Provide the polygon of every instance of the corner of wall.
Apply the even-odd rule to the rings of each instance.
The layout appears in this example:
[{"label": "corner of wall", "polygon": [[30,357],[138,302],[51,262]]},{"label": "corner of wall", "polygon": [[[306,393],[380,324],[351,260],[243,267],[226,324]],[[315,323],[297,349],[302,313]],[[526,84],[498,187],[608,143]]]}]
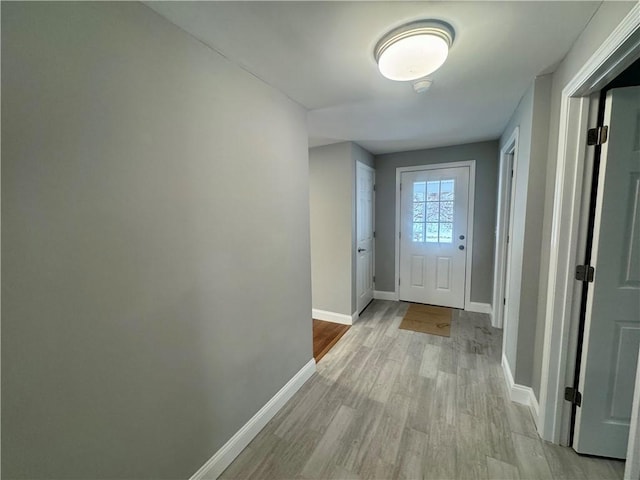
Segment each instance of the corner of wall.
[{"label": "corner of wall", "polygon": [[512,375],[511,368],[505,355],[503,353],[502,360],[502,368],[508,395],[511,401],[528,407],[538,430],[539,430],[539,404],[535,393],[531,387],[520,385],[515,383]]},{"label": "corner of wall", "polygon": [[[351,142],[343,142],[310,149],[310,207],[312,283],[312,307],[318,312],[326,312],[328,316],[350,318],[354,308],[355,293],[351,292],[354,279],[354,264],[353,247],[354,237],[353,226],[355,215],[355,197],[353,193],[355,181],[355,163],[353,159],[353,148]],[[345,207],[351,203],[351,212]]]},{"label": "corner of wall", "polygon": [[[533,351],[531,384],[535,394],[539,394],[542,368],[542,354],[544,338],[545,311],[546,305],[549,262],[549,250],[542,247],[550,242],[551,233],[550,226],[545,220],[547,202],[545,198],[540,206],[537,223],[538,223],[537,233],[538,237],[537,248],[540,253],[538,261],[538,284]],[[551,114],[552,74],[548,74],[536,78],[534,96],[534,107],[532,131],[532,159],[544,159],[544,172],[541,177],[537,188],[546,194],[542,197],[546,198],[547,178],[547,171],[551,162],[549,158],[549,126]]]}]

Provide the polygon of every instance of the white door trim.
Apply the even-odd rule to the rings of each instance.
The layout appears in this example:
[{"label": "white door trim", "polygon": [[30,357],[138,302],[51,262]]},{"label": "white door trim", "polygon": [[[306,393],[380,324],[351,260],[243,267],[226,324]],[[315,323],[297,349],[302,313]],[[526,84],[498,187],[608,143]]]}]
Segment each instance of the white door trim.
[{"label": "white door trim", "polygon": [[567,371],[567,359],[572,316],[574,287],[573,270],[577,262],[579,222],[583,197],[583,173],[586,154],[586,128],[589,116],[589,95],[605,86],[635,60],[640,50],[640,4],[636,4],[629,13],[562,91],[560,113],[557,165],[553,205],[550,257],[541,379],[539,432],[543,439],[556,443],[566,443],[567,439],[562,437],[563,427],[568,421],[563,411],[564,403],[563,393]]},{"label": "white door trim", "polygon": [[[592,187],[592,181],[594,165],[594,149],[586,149],[582,172],[582,203],[577,221],[578,226],[577,239],[577,245],[575,256],[576,262],[583,263],[586,253],[586,245],[589,234],[590,201],[585,201],[590,198]],[[573,304],[571,310],[571,317],[569,321],[569,329],[567,333],[569,341],[566,351],[565,377],[564,386],[573,385],[574,380],[579,339],[579,328],[582,288],[581,282],[573,282]],[[572,405],[568,402],[564,402],[562,417],[564,420],[561,425],[560,437],[560,445],[569,446]],[[600,92],[595,92],[589,98],[587,129],[596,127],[598,120],[599,100]]]},{"label": "white door trim", "polygon": [[[496,241],[494,264],[493,295],[493,305],[492,326],[496,328],[503,328],[505,307],[503,303],[506,294],[507,252],[507,236],[512,223],[509,218],[513,214],[512,194],[518,151],[519,127],[516,127],[501,150],[500,155],[500,168],[498,196],[498,209],[496,221],[495,241]],[[513,154],[513,161],[509,158]],[[514,174],[510,173],[513,168]]]},{"label": "white door trim", "polygon": [[403,172],[440,169],[446,168],[469,167],[469,200],[467,222],[467,245],[465,280],[465,297],[464,301],[465,307],[471,303],[471,288],[473,237],[474,204],[475,190],[475,160],[452,162],[396,168],[395,229],[395,278],[394,282],[395,290],[395,301],[399,300],[399,290],[398,286],[399,282],[400,262],[400,244],[399,240],[401,211],[400,210],[400,190],[401,176]]}]

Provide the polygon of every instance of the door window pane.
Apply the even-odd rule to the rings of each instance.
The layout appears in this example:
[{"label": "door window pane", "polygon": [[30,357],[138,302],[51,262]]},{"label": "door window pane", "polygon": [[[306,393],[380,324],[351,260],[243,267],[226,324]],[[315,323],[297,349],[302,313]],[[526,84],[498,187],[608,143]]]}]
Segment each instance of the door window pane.
[{"label": "door window pane", "polygon": [[440,223],[439,238],[440,243],[452,243],[453,239],[453,223]]},{"label": "door window pane", "polygon": [[413,226],[413,241],[416,242],[424,242],[424,224],[422,223],[414,223]]},{"label": "door window pane", "polygon": [[413,191],[413,201],[416,202],[424,202],[425,200],[425,193],[426,183],[424,182],[414,182]]},{"label": "door window pane", "polygon": [[454,178],[449,180],[445,180],[441,181],[440,192],[440,201],[454,200],[454,190],[455,182]]},{"label": "door window pane", "polygon": [[427,182],[427,200],[430,201],[438,201],[439,199],[439,194],[440,182],[438,181],[429,181],[431,182]]},{"label": "door window pane", "polygon": [[439,202],[427,202],[426,204],[426,208],[427,212],[426,221],[431,222],[438,222],[439,220]]},{"label": "door window pane", "polygon": [[444,201],[440,202],[439,217],[439,222],[452,222],[453,218],[454,202],[452,201]]},{"label": "door window pane", "polygon": [[414,223],[423,222],[425,221],[425,203],[421,202],[414,202],[413,207],[413,221]]},{"label": "door window pane", "polygon": [[437,243],[438,241],[438,223],[427,223],[426,226],[427,230],[426,235],[426,242],[431,243]]}]

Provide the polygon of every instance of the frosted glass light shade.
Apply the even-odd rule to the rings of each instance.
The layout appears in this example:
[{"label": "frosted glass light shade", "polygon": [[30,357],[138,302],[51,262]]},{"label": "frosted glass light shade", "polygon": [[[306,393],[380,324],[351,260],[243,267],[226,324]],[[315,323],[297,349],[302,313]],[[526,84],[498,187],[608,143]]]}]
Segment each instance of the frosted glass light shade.
[{"label": "frosted glass light shade", "polygon": [[377,44],[374,53],[380,72],[389,79],[399,81],[408,81],[417,79],[430,74],[442,66],[448,55],[448,51],[453,41],[453,29],[443,22],[429,21],[421,21],[412,23],[391,31]]}]

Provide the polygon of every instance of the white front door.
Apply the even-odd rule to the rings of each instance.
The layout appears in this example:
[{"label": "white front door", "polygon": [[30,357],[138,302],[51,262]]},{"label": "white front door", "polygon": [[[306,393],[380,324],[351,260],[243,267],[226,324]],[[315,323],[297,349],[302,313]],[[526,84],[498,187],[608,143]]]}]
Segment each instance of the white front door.
[{"label": "white front door", "polygon": [[467,243],[467,221],[468,211],[470,166],[449,168],[438,168],[423,170],[402,172],[400,187],[400,245],[399,294],[400,300],[459,308],[464,308]]},{"label": "white front door", "polygon": [[359,313],[372,301],[374,286],[373,282],[374,240],[374,170],[366,165],[356,161],[356,247],[357,251],[356,272],[357,308]]},{"label": "white front door", "polygon": [[602,146],[594,224],[592,262],[595,271],[594,282],[589,286],[579,388],[582,395],[582,404],[577,410],[573,448],[580,453],[619,458],[626,456],[640,336],[640,86],[611,90],[606,97],[605,123],[609,128],[609,140]]}]

